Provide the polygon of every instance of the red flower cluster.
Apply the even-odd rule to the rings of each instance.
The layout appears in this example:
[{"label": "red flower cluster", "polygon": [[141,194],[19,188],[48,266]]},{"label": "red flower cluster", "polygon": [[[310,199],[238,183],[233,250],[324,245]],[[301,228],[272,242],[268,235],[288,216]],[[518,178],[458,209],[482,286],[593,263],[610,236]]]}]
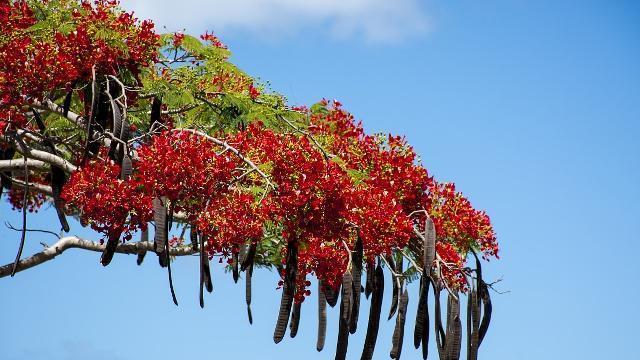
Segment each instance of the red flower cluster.
[{"label": "red flower cluster", "polygon": [[[84,0],[80,5],[75,1],[61,1],[60,6],[70,9],[71,17],[64,19],[60,27],[52,33],[39,33],[37,29],[32,29],[39,19],[25,1],[0,0],[0,56],[3,60],[0,64],[0,121],[10,121],[19,126],[23,125],[24,119],[15,116],[21,105],[25,104],[25,98],[41,99],[44,93],[60,90],[69,90],[74,83],[88,81],[92,78],[94,68],[98,75],[114,75],[124,70],[137,75],[141,67],[151,65],[156,58],[159,37],[154,31],[153,23],[146,21],[140,22],[129,13],[123,12],[117,7],[117,1],[99,0],[92,4]],[[104,39],[105,34],[118,38],[117,44]]]},{"label": "red flower cluster", "polygon": [[121,170],[119,166],[108,161],[95,161],[73,174],[65,187],[61,196],[68,206],[78,210],[83,221],[89,224],[91,228],[104,234],[108,237],[118,237],[124,233],[124,240],[130,240],[133,232],[139,229],[146,229],[148,222],[153,219],[152,197],[144,192],[144,184],[135,178],[125,181],[119,179]]}]

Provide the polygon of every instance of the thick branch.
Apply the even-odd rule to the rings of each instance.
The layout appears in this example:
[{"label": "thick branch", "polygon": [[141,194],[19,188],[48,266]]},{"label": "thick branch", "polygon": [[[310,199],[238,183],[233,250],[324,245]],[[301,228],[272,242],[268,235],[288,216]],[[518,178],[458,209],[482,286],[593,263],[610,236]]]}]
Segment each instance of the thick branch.
[{"label": "thick branch", "polygon": [[[41,252],[35,254],[30,257],[20,260],[17,267],[18,272],[31,268],[53,259],[68,249],[75,248],[97,252],[101,252],[105,249],[105,245],[100,243],[82,239],[74,236],[64,237],[54,244]],[[115,253],[130,254],[137,254],[142,251],[154,251],[154,246],[153,242],[131,242],[119,244]],[[191,244],[170,249],[170,256],[185,256],[197,253],[192,249]],[[5,277],[11,274],[13,263],[0,267],[0,278]]]},{"label": "thick branch", "polygon": [[[19,159],[4,160],[0,160],[0,171],[5,171],[24,170],[24,158],[17,158]],[[27,159],[27,167],[31,169],[44,169],[49,168],[49,165],[43,161],[31,159]]]}]

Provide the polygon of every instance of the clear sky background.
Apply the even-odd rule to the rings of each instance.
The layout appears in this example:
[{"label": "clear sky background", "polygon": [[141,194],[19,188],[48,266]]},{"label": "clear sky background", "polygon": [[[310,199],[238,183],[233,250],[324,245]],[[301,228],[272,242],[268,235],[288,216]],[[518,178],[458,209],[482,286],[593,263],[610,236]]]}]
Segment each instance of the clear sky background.
[{"label": "clear sky background", "polygon": [[[505,278],[498,286],[509,294],[493,294],[493,323],[480,350],[480,359],[640,359],[637,347],[639,319],[637,246],[640,204],[640,1],[490,0],[486,1],[346,0],[128,1],[124,3],[141,17],[151,17],[168,28],[198,34],[210,29],[221,35],[234,53],[233,62],[289,97],[291,104],[311,104],[323,97],[341,100],[370,130],[406,134],[431,173],[441,180],[455,181],[476,207],[488,210],[501,243],[501,260],[485,264],[488,279]],[[88,359],[330,359],[334,355],[338,309],[329,310],[328,341],[322,354],[315,351],[317,301],[314,296],[304,303],[298,337],[273,345],[272,336],[279,304],[276,274],[261,270],[254,275],[254,326],[247,324],[243,288],[214,265],[214,294],[207,296],[205,310],[198,308],[198,264],[196,258],[180,258],[172,265],[180,307],[172,305],[165,272],[152,256],[139,268],[132,256],[118,255],[107,269],[99,265],[100,254],[70,250],[53,261],[0,281],[0,359],[65,360]],[[419,358],[411,343],[418,289],[411,287],[403,360]],[[0,263],[11,263],[17,249],[19,233],[0,229]],[[359,332],[350,338],[348,359],[360,358],[368,313],[368,301],[363,301]],[[390,350],[393,322],[383,323],[374,359],[387,359]],[[55,238],[30,233],[24,254],[28,256]],[[50,210],[30,218],[31,226],[58,227]],[[19,226],[19,218],[4,201],[0,206],[1,218]],[[71,233],[96,240],[99,236],[73,224]],[[388,290],[383,310],[390,307]]]}]

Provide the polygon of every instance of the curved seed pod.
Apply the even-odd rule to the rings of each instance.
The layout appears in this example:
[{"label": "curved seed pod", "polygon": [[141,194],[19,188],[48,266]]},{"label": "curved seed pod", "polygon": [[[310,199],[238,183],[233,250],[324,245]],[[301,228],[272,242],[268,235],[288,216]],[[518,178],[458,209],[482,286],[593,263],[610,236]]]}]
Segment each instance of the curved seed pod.
[{"label": "curved seed pod", "polygon": [[237,284],[239,277],[239,255],[237,251],[232,252],[232,276],[235,284],[236,282]]},{"label": "curved seed pod", "polygon": [[423,269],[423,275],[420,279],[419,296],[416,318],[414,330],[414,346],[417,350],[419,348],[422,342],[424,329],[425,320],[428,324],[428,319],[425,319],[425,314],[427,307],[427,298],[426,298],[428,291],[428,280],[425,278],[424,273],[425,271]]},{"label": "curved seed pod", "polygon": [[253,319],[251,310],[252,292],[252,282],[253,264],[251,264],[247,269],[245,273],[245,298],[247,306],[247,310],[249,322],[251,324],[253,323]]},{"label": "curved seed pod", "polygon": [[297,250],[296,246],[293,242],[289,242],[287,246],[287,258],[285,272],[285,276],[283,282],[283,290],[278,318],[273,338],[275,343],[279,343],[283,339],[289,319],[293,302],[295,287],[295,281],[297,269]]},{"label": "curved seed pod", "polygon": [[112,115],[112,123],[113,135],[122,141],[123,129],[123,118],[122,113],[119,107],[113,99],[110,99],[110,104]]},{"label": "curved seed pod", "polygon": [[434,261],[436,252],[435,250],[436,236],[435,226],[433,221],[431,218],[427,217],[425,224],[425,230],[423,250],[423,269],[426,269],[427,274],[430,274],[430,270]]},{"label": "curved seed pod", "polygon": [[291,318],[290,325],[289,323],[290,329],[290,336],[291,338],[295,338],[297,334],[298,330],[301,312],[301,303],[294,303]]},{"label": "curved seed pod", "polygon": [[435,314],[435,328],[436,342],[439,355],[440,359],[444,359],[446,353],[444,352],[447,339],[443,328],[442,321],[440,294],[441,290],[439,284],[434,284],[433,288],[435,304],[434,308]]},{"label": "curved seed pod", "polygon": [[353,282],[351,273],[348,271],[344,273],[342,281],[341,307],[341,314],[343,315],[343,319],[349,324],[351,316],[352,305],[353,299]]},{"label": "curved seed pod", "polygon": [[340,286],[339,284],[337,289],[334,289],[330,286],[323,283],[325,296],[326,300],[330,307],[335,307],[337,303],[338,299],[338,292],[339,294],[341,287],[341,283]]},{"label": "curved seed pod", "polygon": [[487,285],[482,281],[478,294],[483,304],[483,315],[479,330],[478,341],[478,346],[480,346],[485,336],[489,326],[491,318],[492,312],[492,305]]},{"label": "curved seed pod", "polygon": [[170,253],[169,248],[169,244],[167,241],[165,244],[165,251],[164,253],[166,257],[166,262],[167,266],[169,283],[171,295],[172,295],[172,299],[175,305],[178,306],[178,303],[174,288],[172,279],[171,264],[169,253]]},{"label": "curved seed pod", "polygon": [[63,169],[57,166],[51,166],[50,175],[51,173],[52,196],[54,201],[54,205],[59,221],[64,232],[69,232],[70,228],[65,216],[64,211],[64,204],[60,197],[63,187],[67,180],[67,177]]},{"label": "curved seed pod", "polygon": [[327,321],[326,314],[326,301],[324,287],[322,281],[318,281],[318,327],[317,342],[316,347],[317,351],[322,351],[324,347],[326,335],[326,325]]},{"label": "curved seed pod", "polygon": [[477,360],[478,353],[479,339],[478,333],[480,320],[480,306],[479,308],[477,289],[472,288],[468,296],[467,321],[467,346],[468,360]]},{"label": "curved seed pod", "polygon": [[460,306],[459,299],[450,294],[448,300],[448,304],[447,335],[446,334],[447,342],[445,347],[446,351],[446,360],[459,360],[460,357],[461,345],[462,327],[460,317]]},{"label": "curved seed pod", "polygon": [[352,335],[356,332],[359,315],[360,299],[361,297],[362,287],[361,283],[363,266],[363,246],[362,241],[358,235],[354,248],[354,253],[352,258],[353,268],[353,282],[352,301],[349,322],[349,330]]},{"label": "curved seed pod", "polygon": [[[137,255],[137,261],[136,259],[137,265],[141,265],[143,263],[145,255],[146,255],[146,251],[140,251]],[[143,242],[148,242],[149,238],[148,234],[148,230],[142,230],[141,234],[141,238],[140,241]]]},{"label": "curved seed pod", "polygon": [[249,247],[247,253],[241,265],[241,271],[245,271],[249,266],[253,266],[253,264],[255,257],[257,249],[257,244],[254,242],[249,245]]},{"label": "curved seed pod", "polygon": [[393,359],[400,359],[403,343],[405,322],[406,318],[406,314],[408,303],[408,290],[405,289],[400,299],[398,310],[398,315],[396,319],[396,324],[393,335],[392,342],[393,346],[389,356]]},{"label": "curved seed pod", "polygon": [[482,268],[481,263],[475,251],[471,251],[474,257],[476,262],[477,288],[477,295],[479,302],[483,304],[483,314],[481,323],[479,328],[478,341],[478,347],[480,346],[488,329],[490,323],[492,311],[492,306],[489,292],[487,286],[482,277]]},{"label": "curved seed pod", "polygon": [[[401,295],[402,291],[402,280],[396,278],[392,273],[393,292],[391,306],[388,318],[389,321],[395,314],[398,306],[398,300]],[[393,256],[387,256],[386,258],[393,271],[397,274],[402,274],[403,270],[402,257],[399,258],[398,261],[393,261]]]},{"label": "curved seed pod", "polygon": [[384,277],[383,270],[379,264],[374,271],[372,286],[372,290],[371,305],[367,330],[363,352],[360,360],[371,360],[374,352],[378,333],[384,293]]},{"label": "curved seed pod", "polygon": [[197,228],[193,225],[195,224],[191,224],[190,229],[190,239],[193,251],[198,251],[198,235]]},{"label": "curved seed pod", "polygon": [[166,256],[164,256],[165,246],[168,240],[167,211],[167,209],[164,204],[162,200],[158,198],[154,198],[153,201],[154,216],[154,220],[156,227],[154,237],[154,248],[157,255],[158,253],[160,265],[163,267],[166,266]]},{"label": "curved seed pod", "polygon": [[373,290],[373,285],[374,271],[375,273],[374,266],[371,264],[367,264],[366,276],[365,287],[365,296],[368,300]]},{"label": "curved seed pod", "polygon": [[100,261],[103,266],[108,266],[112,259],[118,244],[120,240],[121,233],[111,233],[108,235],[108,239]]},{"label": "curved seed pod", "polygon": [[[343,278],[343,282],[341,295],[342,299],[340,310],[338,336],[336,348],[335,360],[344,360],[346,357],[348,347],[349,333],[349,315],[346,313],[350,311],[350,303],[352,294],[351,281],[349,272],[346,272]],[[345,277],[346,279],[348,283],[345,283]]]},{"label": "curved seed pod", "polygon": [[428,273],[424,272],[423,278],[424,276],[426,283],[424,294],[424,315],[422,337],[421,341],[422,343],[422,351],[423,359],[428,359],[429,343],[429,320],[430,322],[428,303],[429,287],[431,283],[431,278],[426,275]]},{"label": "curved seed pod", "polygon": [[289,286],[286,281],[283,286],[282,294],[278,318],[275,329],[273,339],[276,344],[280,342],[283,338],[285,334],[286,330],[286,326],[289,320],[289,316],[290,314],[293,301],[293,291],[289,290]]},{"label": "curved seed pod", "polygon": [[67,117],[70,109],[72,99],[73,91],[68,91],[66,95],[65,96],[62,107],[63,111],[63,117]]}]

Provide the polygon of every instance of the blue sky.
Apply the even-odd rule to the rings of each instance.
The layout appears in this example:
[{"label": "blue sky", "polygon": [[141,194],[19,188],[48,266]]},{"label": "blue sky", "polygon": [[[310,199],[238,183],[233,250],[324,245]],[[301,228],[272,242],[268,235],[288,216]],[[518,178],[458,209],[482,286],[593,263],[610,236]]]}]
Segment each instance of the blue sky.
[{"label": "blue sky", "polygon": [[[432,174],[442,180],[452,180],[479,207],[490,213],[501,243],[501,259],[485,265],[488,278],[504,278],[499,288],[510,293],[494,296],[493,324],[480,350],[480,359],[635,359],[639,317],[637,275],[639,268],[635,249],[640,211],[640,43],[640,3],[633,1],[415,1],[351,0],[135,1],[125,1],[140,17],[151,16],[170,29],[198,33],[208,29],[221,34],[234,53],[233,60],[245,70],[270,83],[273,89],[287,95],[293,104],[310,104],[323,97],[338,99],[364,123],[367,130],[406,134]],[[70,250],[55,260],[0,282],[3,334],[0,338],[0,359],[118,359],[235,358],[325,359],[334,357],[338,310],[330,310],[327,346],[322,353],[315,352],[316,300],[305,301],[298,337],[273,345],[272,336],[279,300],[274,272],[258,271],[254,281],[254,326],[246,321],[243,286],[237,285],[215,265],[214,294],[207,297],[204,311],[197,304],[197,260],[180,258],[173,266],[180,307],[173,306],[164,272],[152,258],[138,268],[133,257],[117,256],[107,269],[98,264],[99,254]],[[15,256],[19,234],[2,229],[0,262],[7,263]],[[388,359],[393,322],[383,324],[374,359]],[[349,359],[359,359],[365,333],[361,330],[350,338]],[[56,221],[49,210],[30,218],[33,225],[44,227]],[[24,254],[38,251],[40,241],[54,242],[52,238],[31,234]],[[0,207],[2,218],[19,225],[18,216],[4,202]],[[417,289],[411,288],[407,329],[412,329]],[[418,358],[407,330],[403,359]],[[71,233],[95,239],[99,236],[74,225]],[[367,301],[360,321],[366,327]]]}]

